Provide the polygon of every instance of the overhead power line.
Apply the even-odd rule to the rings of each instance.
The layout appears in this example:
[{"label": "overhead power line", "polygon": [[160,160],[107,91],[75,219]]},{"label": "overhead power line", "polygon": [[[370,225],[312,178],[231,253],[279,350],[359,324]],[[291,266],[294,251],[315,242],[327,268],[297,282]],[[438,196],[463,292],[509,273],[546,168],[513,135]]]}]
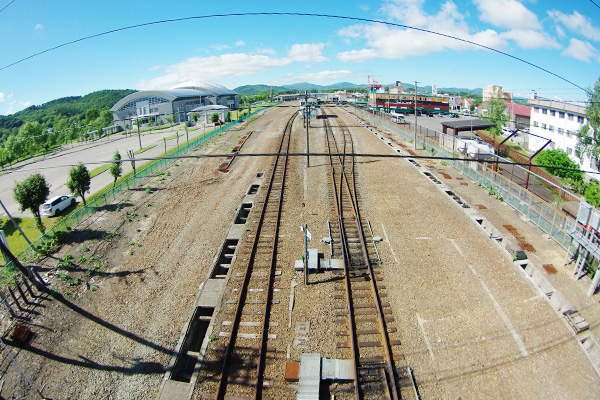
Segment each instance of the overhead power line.
[{"label": "overhead power line", "polygon": [[162,20],[143,23],[110,30],[96,34],[84,37],[68,42],[56,46],[36,53],[1,67],[0,71],[4,70],[32,58],[60,48],[91,39],[123,31],[155,25],[193,20],[229,17],[268,16],[285,16],[308,17],[337,19],[386,25],[418,31],[452,39],[494,52],[521,62],[555,77],[589,94],[588,90],[569,80],[545,68],[526,60],[494,48],[454,36],[422,28],[415,27],[407,25],[372,19],[344,16],[324,14],[282,12],[257,12],[255,13],[241,13],[219,14],[186,17]]},{"label": "overhead power line", "polygon": [[10,1],[7,5],[0,9],[0,13],[2,12],[13,3],[17,0],[13,0],[11,1]]},{"label": "overhead power line", "polygon": [[589,1],[597,7],[600,8],[600,5],[599,5],[595,2],[592,0]]},{"label": "overhead power line", "polygon": [[[146,161],[170,160],[187,159],[217,158],[236,157],[264,157],[279,156],[304,157],[308,154],[306,153],[229,153],[215,154],[193,155],[135,158],[135,162]],[[362,154],[340,153],[338,155],[342,157],[348,157],[352,156],[360,158],[362,157],[373,158],[397,158],[424,159],[446,161],[465,161],[465,159],[457,157],[429,156],[408,155],[396,154],[380,154],[366,153]],[[537,164],[521,163],[511,161],[494,160],[486,162],[494,164],[501,164],[531,167],[539,167],[550,168],[554,170],[572,171],[600,175],[600,172],[570,168]],[[69,164],[55,165],[46,167],[24,168],[19,168],[18,171],[34,171],[77,166],[81,164],[86,165],[111,164],[116,162],[112,159],[107,161],[83,162],[79,162],[75,164]],[[327,157],[331,154],[327,153],[314,152],[316,153],[308,153],[309,156],[320,156]],[[5,174],[11,173],[13,171],[6,171]],[[121,160],[122,164],[128,160]]]}]

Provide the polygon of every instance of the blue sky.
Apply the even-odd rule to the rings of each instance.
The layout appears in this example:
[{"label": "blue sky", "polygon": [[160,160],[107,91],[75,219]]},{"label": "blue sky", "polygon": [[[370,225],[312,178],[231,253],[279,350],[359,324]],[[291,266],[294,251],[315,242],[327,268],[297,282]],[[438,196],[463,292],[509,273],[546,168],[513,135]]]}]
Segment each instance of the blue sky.
[{"label": "blue sky", "polygon": [[[475,88],[497,83],[517,95],[528,96],[533,90],[550,99],[583,100],[587,97],[583,91],[558,78],[522,62],[466,43],[412,29],[347,19],[298,16],[229,16],[159,24],[116,32],[62,47],[0,70],[0,116],[61,97],[86,94],[100,89],[167,89],[183,82],[210,81],[232,88],[247,84],[281,85],[305,81],[317,84],[342,82],[366,83],[368,75],[383,83],[420,81],[419,85]],[[451,35],[511,54],[550,71],[584,88],[591,87],[600,75],[600,9],[590,1],[520,0],[446,0],[320,1],[286,2],[266,0],[255,2],[234,0],[227,2],[190,1],[130,1],[0,0],[0,68],[36,53],[83,37],[133,25],[168,19],[235,13],[312,13],[384,21]]]}]

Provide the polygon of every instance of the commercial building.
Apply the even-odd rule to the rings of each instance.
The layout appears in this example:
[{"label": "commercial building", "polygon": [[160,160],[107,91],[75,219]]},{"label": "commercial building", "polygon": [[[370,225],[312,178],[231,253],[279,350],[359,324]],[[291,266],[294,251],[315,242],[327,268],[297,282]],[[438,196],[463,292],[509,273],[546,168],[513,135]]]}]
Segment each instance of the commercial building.
[{"label": "commercial building", "polygon": [[581,165],[583,169],[599,171],[593,160],[586,156],[578,157],[575,150],[579,140],[578,133],[588,120],[585,116],[586,109],[585,104],[569,103],[539,99],[535,98],[529,101],[532,106],[530,131],[532,134],[529,140],[529,146],[530,150],[535,151],[539,149],[546,143],[548,139],[552,141],[550,148],[561,149],[565,151],[573,161]]},{"label": "commercial building", "polygon": [[178,123],[188,121],[192,111],[205,106],[224,106],[231,110],[239,108],[238,94],[222,86],[211,83],[202,83],[200,84],[184,84],[168,90],[155,90],[139,91],[131,94],[118,101],[111,109],[113,113],[114,124],[122,129],[131,128],[138,120],[142,126],[149,123],[156,124],[166,123],[168,119],[173,118],[173,122]]}]

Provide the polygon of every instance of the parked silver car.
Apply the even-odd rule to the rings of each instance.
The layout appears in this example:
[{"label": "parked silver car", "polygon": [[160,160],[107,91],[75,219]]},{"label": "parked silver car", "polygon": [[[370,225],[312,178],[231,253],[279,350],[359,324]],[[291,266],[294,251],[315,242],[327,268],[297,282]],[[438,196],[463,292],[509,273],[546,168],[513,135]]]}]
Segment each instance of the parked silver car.
[{"label": "parked silver car", "polygon": [[76,204],[76,199],[72,196],[67,195],[63,196],[57,196],[50,199],[42,205],[42,216],[57,216],[63,211],[70,206]]}]

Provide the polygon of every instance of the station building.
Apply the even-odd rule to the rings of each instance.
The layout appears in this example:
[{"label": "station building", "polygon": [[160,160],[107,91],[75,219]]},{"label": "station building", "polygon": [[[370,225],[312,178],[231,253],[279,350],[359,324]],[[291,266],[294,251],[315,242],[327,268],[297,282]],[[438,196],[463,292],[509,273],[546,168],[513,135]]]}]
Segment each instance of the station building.
[{"label": "station building", "polygon": [[139,91],[126,96],[117,102],[112,108],[114,124],[122,129],[131,128],[137,119],[144,125],[150,122],[154,124],[166,123],[168,117],[172,117],[174,124],[189,121],[194,110],[211,108],[217,105],[222,115],[224,109],[234,110],[239,108],[239,101],[237,93],[220,85],[202,82],[204,83],[195,83],[183,84],[167,90],[153,90]]}]

